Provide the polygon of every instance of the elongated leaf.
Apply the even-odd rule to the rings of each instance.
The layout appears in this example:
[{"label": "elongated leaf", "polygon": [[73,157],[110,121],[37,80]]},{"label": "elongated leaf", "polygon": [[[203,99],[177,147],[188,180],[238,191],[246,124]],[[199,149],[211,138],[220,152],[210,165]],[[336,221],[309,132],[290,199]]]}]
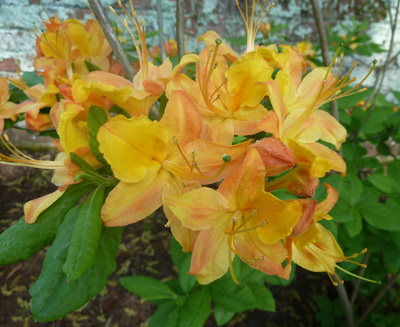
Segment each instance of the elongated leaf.
[{"label": "elongated leaf", "polygon": [[80,183],[69,186],[62,196],[43,212],[40,215],[35,223],[30,225],[25,222],[25,218],[23,217],[0,235],[0,265],[5,265],[22,260],[26,260],[39,251],[52,241],[56,235],[57,229],[62,222],[66,214],[76,203],[83,195],[89,191],[93,184],[86,182]]},{"label": "elongated leaf", "polygon": [[157,327],[164,326],[166,321],[167,321],[170,314],[177,306],[177,304],[172,300],[167,300],[160,304],[155,312],[151,318],[147,326],[150,327]]},{"label": "elongated leaf", "polygon": [[364,219],[372,226],[379,229],[389,231],[400,231],[400,221],[398,218],[399,213],[396,209],[391,206],[386,205],[378,202],[379,198],[379,192],[373,188],[369,187],[366,187],[363,196],[358,204],[358,207]]},{"label": "elongated leaf", "polygon": [[90,72],[97,71],[101,71],[101,69],[96,65],[90,62],[85,60],[85,64],[87,68],[89,71]]},{"label": "elongated leaf", "polygon": [[396,182],[391,176],[387,176],[382,174],[373,174],[369,176],[368,175],[367,179],[369,182],[379,190],[385,193],[392,193],[399,192],[400,190],[400,189]]},{"label": "elongated leaf", "polygon": [[186,300],[182,308],[181,313],[179,319],[179,327],[202,327],[206,321],[210,314],[211,308],[211,299],[208,287],[202,286],[199,291],[191,294]]},{"label": "elongated leaf", "polygon": [[191,256],[187,256],[183,263],[180,265],[179,270],[179,282],[182,290],[187,294],[191,291],[196,282],[196,277],[192,275],[188,274],[188,272],[190,268],[191,260]]},{"label": "elongated leaf", "polygon": [[71,151],[70,156],[71,161],[80,167],[87,173],[93,175],[98,175],[98,173],[95,168],[94,168],[83,159],[74,153],[72,152]]},{"label": "elongated leaf", "polygon": [[50,321],[58,319],[81,307],[97,294],[105,287],[108,277],[114,270],[116,266],[115,258],[122,235],[122,227],[118,227],[108,228],[103,226],[99,242],[98,249],[94,263],[79,279],[68,283],[67,277],[63,272],[62,267],[66,259],[68,249],[76,221],[82,204],[70,210],[61,226],[60,226],[52,246],[46,254],[42,271],[38,280],[30,289],[30,294],[32,295],[31,308],[34,319],[39,322]]},{"label": "elongated leaf", "polygon": [[102,206],[104,202],[104,195],[105,187],[102,185],[94,190],[88,197],[83,204],[79,212],[79,214],[73,230],[72,237],[66,260],[63,266],[63,270],[67,277],[68,281],[72,281],[78,279],[88,268],[92,266],[96,257],[101,232],[103,224],[100,215]]},{"label": "elongated leaf", "polygon": [[247,310],[256,306],[256,301],[254,296],[250,290],[247,286],[240,288],[228,277],[224,277],[220,279],[215,281],[211,285],[211,295],[214,301],[224,307],[225,309],[236,312],[242,312]]},{"label": "elongated leaf", "polygon": [[248,282],[247,285],[256,299],[256,308],[261,309],[259,310],[271,311],[275,312],[275,301],[271,292],[268,288],[263,285],[258,284],[260,283]]},{"label": "elongated leaf", "polygon": [[95,106],[91,106],[88,111],[87,115],[88,131],[90,136],[89,139],[89,144],[91,152],[96,156],[97,160],[103,164],[110,171],[109,165],[105,159],[103,155],[99,150],[99,143],[97,140],[97,135],[100,128],[102,126],[108,121],[108,117],[106,112],[102,108]]},{"label": "elongated leaf", "polygon": [[234,317],[235,313],[235,312],[227,310],[222,306],[217,303],[214,306],[214,316],[218,326],[224,325],[225,324],[231,320]]},{"label": "elongated leaf", "polygon": [[171,289],[170,287],[163,283],[153,278],[145,276],[131,276],[119,278],[121,285],[129,291],[139,296],[144,300],[147,301],[163,299],[175,299],[177,296]]}]

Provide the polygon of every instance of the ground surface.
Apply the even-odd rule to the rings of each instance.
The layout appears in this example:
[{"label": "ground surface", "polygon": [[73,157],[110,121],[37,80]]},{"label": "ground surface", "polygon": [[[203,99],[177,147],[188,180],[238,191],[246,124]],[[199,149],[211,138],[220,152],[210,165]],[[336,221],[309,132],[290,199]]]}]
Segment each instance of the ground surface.
[{"label": "ground surface", "polygon": [[[176,277],[177,273],[172,264],[169,252],[171,235],[165,226],[165,218],[160,211],[153,217],[125,228],[117,259],[117,269],[110,277],[106,288],[83,308],[56,322],[44,323],[34,323],[29,310],[30,296],[28,290],[39,276],[46,249],[41,251],[26,261],[0,268],[0,327],[18,327],[27,326],[44,327],[57,326],[61,327],[78,326],[134,327],[145,326],[156,307],[148,302],[141,302],[139,298],[125,290],[118,282],[119,277],[134,275],[146,275],[161,279]],[[287,326],[306,327],[318,326],[315,316],[317,308],[314,298],[318,295],[334,294],[334,290],[326,275],[309,273],[298,268],[294,282],[289,287],[275,286],[270,287],[276,302],[276,313],[255,310],[236,315],[227,327],[283,327]],[[33,169],[0,165],[0,233],[22,216],[23,204],[27,201],[49,193],[56,187],[50,183],[52,172]],[[205,326],[210,327],[217,326],[214,318],[210,317]],[[44,154],[32,154],[40,158]],[[44,157],[50,160],[51,154]]]}]

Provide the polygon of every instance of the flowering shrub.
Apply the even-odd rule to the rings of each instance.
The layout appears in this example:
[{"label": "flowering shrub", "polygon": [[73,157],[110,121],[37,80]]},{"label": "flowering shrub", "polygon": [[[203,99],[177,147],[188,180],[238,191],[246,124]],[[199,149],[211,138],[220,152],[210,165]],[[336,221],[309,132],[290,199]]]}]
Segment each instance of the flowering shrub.
[{"label": "flowering shrub", "polygon": [[[139,21],[132,5],[130,15],[119,1],[129,20],[118,18],[131,35],[139,58],[140,69],[133,80],[126,79],[119,64],[113,60],[111,50],[98,23],[90,19],[85,25],[73,19],[62,22],[56,17],[44,23],[46,31],[37,30],[35,68],[43,79],[33,86],[27,84],[20,72],[18,79],[7,79],[10,83],[22,90],[29,99],[16,104],[10,101],[7,80],[1,79],[0,122],[8,118],[7,127],[12,126],[19,113],[25,113],[26,127],[35,131],[56,130],[55,143],[59,152],[55,162],[31,159],[16,148],[6,134],[0,138],[11,154],[0,154],[0,163],[54,170],[53,182],[60,187],[55,192],[28,202],[24,206],[25,216],[0,235],[0,264],[4,265],[28,258],[53,241],[45,259],[40,277],[30,290],[32,296],[31,309],[36,321],[55,320],[82,306],[102,290],[115,267],[115,258],[124,226],[143,220],[162,206],[173,236],[185,252],[192,252],[179,261],[183,272],[179,278],[181,290],[186,296],[183,301],[169,286],[145,277],[126,278],[121,281],[125,287],[158,305],[160,311],[174,311],[185,322],[189,311],[199,303],[205,308],[192,324],[201,326],[210,313],[211,296],[219,306],[215,314],[219,323],[227,322],[234,313],[254,307],[272,310],[270,291],[263,285],[263,274],[289,280],[293,262],[310,271],[327,273],[333,284],[344,283],[335,270],[348,271],[337,263],[344,261],[365,267],[353,259],[367,251],[357,247],[358,253],[345,255],[331,232],[322,223],[333,218],[328,214],[341,196],[329,182],[322,183],[327,197],[317,201],[315,195],[321,179],[332,171],[346,175],[346,163],[337,152],[347,137],[346,129],[323,108],[324,104],[366,91],[360,86],[367,76],[354,86],[356,78],[342,72],[343,55],[338,48],[330,67],[316,67],[306,72],[307,62],[299,51],[288,45],[255,46],[255,37],[263,19],[268,12],[263,4],[259,14],[239,7],[247,29],[247,50],[242,54],[235,52],[212,30],[198,37],[205,45],[200,54],[186,54],[174,68],[169,57],[158,66],[149,61],[149,55],[160,61],[158,50],[147,51],[144,20]],[[218,291],[231,290],[235,296],[248,298],[245,306],[227,304]],[[315,56],[305,43],[297,45],[306,55]],[[195,67],[194,78],[182,72],[189,66]],[[196,282],[201,285],[212,284],[211,288],[199,286],[200,291],[192,292]],[[175,44],[172,39],[168,52],[175,56]],[[153,320],[153,326],[163,319],[161,313]],[[159,100],[165,96],[168,103]]]}]

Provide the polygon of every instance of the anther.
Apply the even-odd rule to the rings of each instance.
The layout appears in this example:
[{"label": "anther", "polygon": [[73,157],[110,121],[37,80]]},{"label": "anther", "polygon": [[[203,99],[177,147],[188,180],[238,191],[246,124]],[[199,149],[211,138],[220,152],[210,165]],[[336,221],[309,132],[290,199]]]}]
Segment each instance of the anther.
[{"label": "anther", "polygon": [[231,161],[231,157],[227,154],[225,154],[222,156],[222,160],[226,163]]}]

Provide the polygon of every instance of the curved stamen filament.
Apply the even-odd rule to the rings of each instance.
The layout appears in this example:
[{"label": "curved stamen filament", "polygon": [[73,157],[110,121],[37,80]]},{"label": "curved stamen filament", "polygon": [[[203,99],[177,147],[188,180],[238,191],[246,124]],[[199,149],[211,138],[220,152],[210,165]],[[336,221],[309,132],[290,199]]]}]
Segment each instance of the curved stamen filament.
[{"label": "curved stamen filament", "polygon": [[264,14],[263,12],[267,3],[267,0],[264,0],[263,4],[259,13],[254,23],[255,10],[258,5],[260,0],[255,1],[255,0],[252,1],[252,11],[250,17],[249,14],[248,5],[248,1],[246,0],[245,7],[246,5],[246,14],[245,16],[239,4],[239,0],[235,0],[237,6],[245,24],[247,32],[247,52],[250,52],[254,50],[254,45],[256,34],[259,29],[262,22],[265,17],[269,12],[275,5],[274,3],[271,4],[266,12]]},{"label": "curved stamen filament", "polygon": [[139,22],[137,18],[135,10],[133,4],[131,0],[128,2],[130,3],[132,18],[129,14],[125,8],[120,0],[116,0],[119,6],[125,13],[139,36],[140,46],[139,45],[131,30],[125,18],[123,21],[111,6],[108,7],[116,17],[120,20],[123,25],[128,31],[132,39],[139,57],[139,61],[141,69],[141,83],[148,77],[148,52],[146,44],[145,33],[145,23],[143,19]]},{"label": "curved stamen filament", "polygon": [[370,279],[354,274],[343,268],[337,265],[335,265],[335,267],[352,276],[357,278],[368,282],[377,284],[381,284],[381,282],[379,281],[374,280]]},{"label": "curved stamen filament", "polygon": [[53,161],[37,160],[30,157],[26,155],[16,148],[11,142],[6,134],[4,134],[4,137],[0,135],[0,140],[6,147],[16,158],[10,157],[0,153],[0,163],[3,164],[36,168],[47,169],[59,169],[65,167],[63,161]]}]

